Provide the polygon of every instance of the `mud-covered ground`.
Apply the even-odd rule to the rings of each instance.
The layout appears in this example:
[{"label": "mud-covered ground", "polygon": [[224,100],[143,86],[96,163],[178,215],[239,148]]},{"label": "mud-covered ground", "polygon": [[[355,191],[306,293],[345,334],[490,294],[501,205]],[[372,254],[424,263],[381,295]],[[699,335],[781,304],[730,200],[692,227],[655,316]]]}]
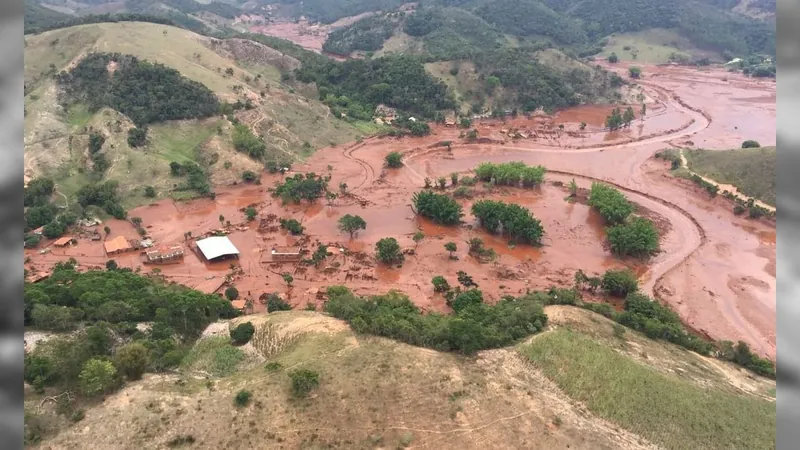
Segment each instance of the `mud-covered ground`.
[{"label": "mud-covered ground", "polygon": [[[577,268],[593,274],[627,265],[637,271],[646,290],[675,308],[687,325],[716,339],[744,340],[762,354],[775,357],[775,225],[734,216],[725,198],[711,199],[687,182],[671,177],[665,164],[652,158],[653,153],[673,145],[721,149],[737,148],[744,139],[755,139],[763,145],[775,145],[775,84],[771,81],[749,79],[720,70],[645,66],[640,84],[646,93],[647,111],[643,119],[636,104],[637,118],[630,128],[609,134],[601,129],[611,107],[591,106],[562,111],[551,117],[519,117],[505,121],[488,120],[475,124],[480,137],[477,143],[465,142],[458,129],[434,126],[432,135],[424,138],[370,138],[362,143],[323,149],[293,171],[331,174],[331,189],[345,181],[351,193],[326,204],[284,206],[267,191],[281,176],[264,174],[260,185],[219,188],[216,201],[202,200],[179,204],[166,200],[130,211],[130,217],[141,217],[149,234],[159,245],[183,244],[188,254],[180,264],[158,266],[165,278],[211,292],[232,272],[231,263],[203,264],[183,240],[187,230],[197,237],[220,227],[219,215],[232,223],[229,236],[241,253],[233,283],[244,297],[254,298],[256,312],[265,308],[257,299],[264,293],[279,292],[298,308],[318,301],[316,291],[330,285],[346,284],[359,293],[383,293],[392,288],[404,291],[424,310],[446,311],[445,299],[433,292],[431,277],[442,274],[454,286],[459,269],[471,275],[489,299],[570,283]],[[410,206],[412,194],[422,188],[426,177],[432,180],[456,172],[465,174],[481,162],[523,161],[548,167],[547,183],[533,190],[475,188],[475,198],[462,200],[466,214],[462,227],[442,228],[416,217]],[[573,179],[584,189],[597,179],[615,184],[662,230],[661,251],[644,264],[617,260],[605,248],[601,219],[581,202],[567,203],[565,189],[552,183]],[[542,248],[519,245],[511,248],[505,240],[479,230],[468,208],[476,198],[500,199],[527,206],[547,230]],[[306,228],[305,247],[313,252],[318,242],[329,245],[333,255],[320,269],[271,262],[270,248],[298,242],[277,227],[278,218],[296,217]],[[53,263],[73,256],[84,266],[103,266],[107,260],[100,242],[81,238],[75,248],[26,251],[32,271],[46,270]],[[383,237],[395,237],[408,252],[402,266],[386,267],[374,263],[374,244]],[[499,255],[493,262],[482,263],[467,254],[466,240],[478,236]],[[337,230],[337,219],[347,213],[362,215],[368,226],[353,239]],[[404,152],[406,166],[396,170],[383,169],[384,156],[392,151]],[[135,253],[113,257],[120,265],[150,271]],[[114,235],[138,236],[131,223],[111,220],[108,224]],[[258,208],[259,218],[247,224],[242,210],[250,204]],[[457,260],[449,259],[442,245],[450,240],[458,244]],[[294,273],[293,287],[286,286],[280,275],[284,272]],[[416,246],[410,237],[420,229],[427,237]],[[452,150],[436,144],[452,140]]]}]

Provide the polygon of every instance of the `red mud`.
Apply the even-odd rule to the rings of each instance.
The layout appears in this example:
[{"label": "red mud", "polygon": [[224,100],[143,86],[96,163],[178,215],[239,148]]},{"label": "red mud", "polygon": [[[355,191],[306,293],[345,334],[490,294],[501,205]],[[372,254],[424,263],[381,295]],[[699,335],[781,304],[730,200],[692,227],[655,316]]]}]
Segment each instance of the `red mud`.
[{"label": "red mud", "polygon": [[[548,167],[548,181],[568,181],[574,178],[582,189],[599,179],[617,185],[635,202],[664,225],[660,253],[645,264],[634,265],[644,289],[675,308],[687,325],[716,339],[744,340],[763,355],[775,357],[775,225],[734,216],[722,199],[710,199],[667,175],[663,164],[650,157],[673,141],[724,149],[738,147],[743,139],[754,139],[767,146],[775,143],[774,83],[746,79],[720,70],[702,71],[687,68],[644,66],[641,84],[654,103],[648,105],[647,116],[616,136],[601,130],[608,106],[583,107],[560,112],[552,118],[537,117],[479,121],[476,126],[486,143],[469,143],[459,137],[461,130],[434,125],[432,135],[424,138],[370,138],[359,144],[322,149],[294,171],[324,173],[332,166],[330,187],[346,181],[351,195],[341,196],[332,205],[283,206],[266,191],[280,176],[263,174],[261,186],[219,188],[216,201],[205,200],[181,204],[165,201],[131,211],[130,216],[139,216],[158,245],[181,243],[187,230],[196,237],[220,227],[219,214],[242,228],[231,232],[230,238],[239,249],[242,272],[232,281],[244,295],[257,300],[262,293],[281,292],[297,307],[317,302],[316,289],[344,283],[362,295],[400,289],[424,310],[447,310],[443,297],[432,292],[431,277],[443,274],[454,285],[458,269],[470,273],[491,302],[504,295],[571,283],[576,269],[597,273],[623,265],[604,248],[602,224],[586,205],[564,201],[565,191],[549,183],[534,190],[494,189],[491,193],[476,185],[476,195],[524,204],[543,222],[546,232],[542,248],[521,245],[511,248],[504,239],[481,232],[469,212],[470,201],[463,201],[466,214],[462,227],[439,227],[415,216],[409,205],[412,194],[421,188],[425,177],[433,179],[455,172],[468,172],[481,162],[523,161]],[[258,230],[259,219],[272,215],[299,219],[306,228],[311,251],[318,241],[329,245],[333,256],[319,269],[290,263],[272,264],[269,251],[273,245],[291,245],[296,239],[279,230]],[[204,264],[189,250],[182,264],[158,267],[167,279],[210,290],[230,271],[230,263]],[[26,251],[37,270],[73,255],[81,264],[102,266],[106,260],[101,243],[80,239],[77,247],[42,253]],[[372,258],[376,241],[393,235],[409,253],[401,267],[379,267]],[[347,213],[362,215],[368,226],[352,240],[337,230],[336,219]],[[482,263],[467,254],[466,240],[478,236],[499,255],[494,262]],[[405,168],[389,171],[383,168],[383,157],[393,150],[405,153]],[[111,221],[112,235],[137,236],[132,224]],[[256,203],[260,218],[248,225],[240,209]],[[136,254],[113,257],[121,266],[140,267]],[[509,135],[513,128],[547,132],[516,139]],[[451,260],[442,245],[450,240],[458,244],[457,260]],[[279,274],[286,271],[294,274],[294,287],[288,289]],[[416,247],[410,236],[421,229],[427,237]],[[452,151],[435,143],[452,140]],[[585,131],[577,130],[580,122],[588,123]]]}]

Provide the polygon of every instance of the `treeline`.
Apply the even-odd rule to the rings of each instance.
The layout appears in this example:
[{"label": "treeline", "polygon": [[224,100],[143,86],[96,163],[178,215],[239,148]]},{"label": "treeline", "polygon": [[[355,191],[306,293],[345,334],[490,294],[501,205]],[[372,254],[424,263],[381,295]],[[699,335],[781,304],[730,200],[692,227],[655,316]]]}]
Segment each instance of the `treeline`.
[{"label": "treeline", "polygon": [[326,0],[279,0],[278,3],[285,5],[292,16],[296,17],[305,16],[309,21],[330,24],[342,18],[358,15],[366,12],[385,11],[390,11],[396,9],[407,1],[403,0],[338,0],[334,1]]},{"label": "treeline", "polygon": [[506,203],[500,201],[486,200],[479,200],[472,205],[472,213],[478,220],[481,226],[491,233],[505,235],[513,241],[534,245],[541,245],[541,239],[544,233],[544,229],[540,221],[533,216],[528,209],[516,204]]},{"label": "treeline", "polygon": [[202,31],[207,32],[205,25],[198,21],[196,25],[185,23],[180,24],[167,17],[135,13],[120,13],[118,14],[107,14],[89,15],[76,17],[64,16],[69,18],[61,20],[46,20],[26,21],[26,25],[24,31],[25,34],[37,34],[56,29],[66,28],[81,25],[100,23],[135,22],[145,22],[173,26],[179,26],[197,32]]},{"label": "treeline", "polygon": [[547,37],[560,44],[579,44],[587,41],[587,35],[579,22],[554,11],[537,0],[494,0],[486,3],[476,9],[475,13],[483,19],[510,34],[518,36],[526,36]]},{"label": "treeline", "polygon": [[183,13],[190,14],[194,14],[202,12],[208,12],[227,19],[234,19],[243,12],[240,9],[232,4],[213,1],[206,3],[202,3],[191,0],[125,0],[125,8],[132,12],[149,13],[164,9],[161,5],[165,5]]},{"label": "treeline", "polygon": [[475,168],[475,172],[476,176],[479,180],[497,185],[503,185],[517,187],[533,187],[542,183],[546,172],[546,168],[542,166],[529,166],[522,162],[512,162],[508,163],[482,163]]},{"label": "treeline", "polygon": [[[203,85],[181,75],[178,71],[159,64],[142,60],[130,55],[99,53],[93,53],[82,59],[70,72],[62,71],[57,76],[57,80],[63,91],[61,102],[64,107],[77,103],[85,104],[93,112],[103,107],[110,107],[126,115],[139,127],[152,123],[162,121],[209,117],[218,113],[220,105],[214,93]],[[112,76],[108,68],[112,62],[118,65]]]},{"label": "treeline", "polygon": [[385,41],[393,35],[396,24],[390,15],[373,15],[360,20],[347,27],[335,29],[328,37],[322,47],[323,51],[341,55],[348,55],[355,51],[363,51],[367,52],[374,51],[381,49]]},{"label": "treeline", "polygon": [[24,34],[28,34],[38,30],[43,30],[54,25],[68,20],[70,16],[45,7],[30,0],[24,2]]},{"label": "treeline", "polygon": [[[26,283],[24,293],[25,325],[38,329],[56,331],[81,330],[64,337],[57,337],[37,345],[34,351],[25,355],[24,379],[39,391],[50,385],[90,395],[102,395],[120,386],[127,379],[139,379],[145,371],[161,372],[178,366],[193,342],[208,324],[221,318],[231,318],[239,315],[229,302],[217,296],[204,294],[176,284],[167,284],[158,279],[141,276],[127,269],[117,269],[113,263],[108,271],[77,272],[75,260],[56,265],[50,278],[35,284]],[[147,321],[148,326],[140,329],[136,325]]]},{"label": "treeline", "polygon": [[324,307],[326,312],[349,323],[356,332],[388,337],[413,345],[444,351],[453,351],[469,355],[480,350],[505,346],[543,329],[547,323],[547,317],[538,299],[508,297],[493,305],[484,304],[480,290],[475,289],[459,294],[462,298],[453,302],[463,305],[452,315],[424,314],[403,294],[393,291],[385,295],[359,298],[344,286],[334,286],[327,289],[328,299]]},{"label": "treeline", "polygon": [[308,83],[315,82],[320,89],[320,98],[327,103],[336,102],[348,104],[347,109],[368,112],[370,117],[376,106],[381,103],[427,118],[435,118],[437,110],[454,109],[455,103],[446,85],[428,74],[420,60],[410,56],[393,55],[367,60],[349,60],[342,63],[329,60],[321,64],[305,64],[295,72],[299,81]]}]

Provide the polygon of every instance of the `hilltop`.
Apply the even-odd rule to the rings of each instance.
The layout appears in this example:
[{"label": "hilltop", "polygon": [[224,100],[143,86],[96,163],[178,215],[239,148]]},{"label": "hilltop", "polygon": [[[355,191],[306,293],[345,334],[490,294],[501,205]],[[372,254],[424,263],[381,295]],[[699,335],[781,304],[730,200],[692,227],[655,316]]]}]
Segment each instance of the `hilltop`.
[{"label": "hilltop", "polygon": [[264,139],[266,151],[263,159],[292,161],[307,156],[316,149],[351,141],[372,128],[359,130],[352,124],[334,119],[326,106],[297,92],[282,82],[282,76],[301,65],[298,60],[263,44],[245,39],[217,39],[199,35],[184,29],[158,24],[138,22],[119,22],[84,25],[60,29],[26,37],[25,68],[26,99],[25,144],[26,177],[46,176],[55,179],[60,193],[71,199],[78,188],[87,182],[86,145],[91,132],[101,133],[106,138],[102,150],[109,162],[109,168],[101,179],[119,181],[128,207],[141,203],[144,185],[155,187],[159,197],[169,195],[175,182],[170,178],[170,162],[196,162],[207,169],[212,184],[228,184],[240,180],[244,171],[260,172],[264,163],[235,150],[232,142],[233,124],[219,115],[206,118],[150,123],[148,133],[149,143],[143,149],[130,148],[127,131],[134,125],[129,118],[110,108],[104,107],[92,113],[82,102],[73,103],[65,110],[62,106],[63,89],[53,75],[74,69],[91,52],[117,53],[132,56],[176,70],[184,77],[210,90],[219,100],[242,108],[234,113],[237,120]]},{"label": "hilltop", "polygon": [[[345,323],[316,312],[292,311],[250,316],[211,324],[176,372],[146,376],[100,402],[70,405],[85,412],[74,426],[50,403],[35,414],[42,395],[26,391],[27,431],[43,441],[40,446],[89,445],[134,448],[191,444],[199,448],[223,447],[388,448],[415,446],[503,448],[764,448],[772,446],[775,420],[774,381],[750,377],[729,365],[651,340],[635,332],[617,333],[609,320],[592,312],[564,306],[545,307],[550,323],[545,331],[512,347],[483,351],[471,358],[419,348],[386,339],[353,333]],[[319,385],[306,399],[292,396],[288,374],[300,368],[319,374]],[[230,346],[227,330],[248,320],[257,327],[252,341],[241,347]],[[234,397],[242,390],[251,393],[244,406],[236,407]],[[647,391],[629,388],[647,385]]]}]

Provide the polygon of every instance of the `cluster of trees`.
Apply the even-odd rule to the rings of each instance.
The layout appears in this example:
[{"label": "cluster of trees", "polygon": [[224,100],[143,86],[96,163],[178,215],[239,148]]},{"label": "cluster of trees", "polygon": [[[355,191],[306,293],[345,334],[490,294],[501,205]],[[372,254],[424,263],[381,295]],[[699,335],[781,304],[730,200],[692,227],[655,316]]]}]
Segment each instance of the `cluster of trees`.
[{"label": "cluster of trees", "polygon": [[429,190],[423,190],[412,195],[412,202],[415,212],[421,216],[431,220],[435,223],[443,225],[455,225],[461,222],[463,215],[462,206],[449,196],[433,192]]},{"label": "cluster of trees", "polygon": [[475,10],[476,14],[507,33],[518,36],[547,37],[560,44],[579,44],[587,41],[587,34],[582,28],[580,22],[556,12],[541,2],[534,0],[498,0],[490,2],[486,2]]},{"label": "cluster of trees", "polygon": [[75,17],[65,15],[44,7],[26,2],[25,13],[24,34],[37,34],[52,30],[88,24],[99,23],[134,22],[146,22],[174,26],[180,26],[189,29],[207,30],[199,21],[192,27],[188,27],[186,23],[177,23],[170,18],[156,15],[135,13],[105,14],[93,14]]},{"label": "cluster of trees", "polygon": [[351,0],[341,1],[319,0],[281,0],[280,3],[289,9],[292,16],[297,17],[303,16],[307,18],[311,21],[317,21],[326,24],[332,23],[342,18],[354,16],[367,12],[380,11],[390,11],[396,9],[406,1],[402,0]]},{"label": "cluster of trees", "polygon": [[608,129],[612,131],[625,127],[629,127],[635,118],[635,113],[632,107],[630,106],[623,112],[621,112],[620,108],[614,108],[609,116],[606,117],[605,124]]},{"label": "cluster of trees", "polygon": [[[55,185],[52,179],[44,178],[37,178],[31,180],[24,190],[24,209],[25,231],[29,232],[43,226],[42,234],[46,237],[51,239],[60,237],[65,232],[67,227],[74,224],[78,217],[74,212],[67,210],[60,213],[57,207],[50,202],[52,195],[55,191]],[[40,241],[40,237],[35,234],[25,234],[24,239],[24,245],[28,248],[36,247]]]},{"label": "cluster of trees", "polygon": [[322,47],[323,51],[340,55],[348,55],[355,51],[363,51],[367,52],[381,49],[385,41],[393,35],[396,24],[390,15],[386,14],[378,14],[361,19],[349,26],[335,29],[328,37]]},{"label": "cluster of trees", "polygon": [[297,174],[292,177],[286,178],[282,183],[278,183],[273,192],[273,196],[280,197],[284,203],[292,202],[299,203],[303,200],[313,203],[324,195],[328,188],[329,175],[324,177],[311,173],[304,174]]},{"label": "cluster of trees", "polygon": [[514,241],[535,245],[540,245],[544,230],[540,221],[533,216],[529,210],[519,205],[490,200],[481,200],[474,203],[472,207],[472,214],[478,219],[480,224],[490,232],[505,235]]},{"label": "cluster of trees", "polygon": [[121,204],[121,200],[118,194],[119,183],[115,180],[110,180],[100,183],[93,183],[82,186],[76,193],[77,200],[80,205],[85,208],[91,205],[102,207],[107,213],[118,219],[125,219],[127,216],[127,212]]},{"label": "cluster of trees", "polygon": [[403,31],[407,34],[422,39],[425,52],[430,60],[446,60],[469,59],[477,54],[496,50],[505,44],[505,39],[503,35],[498,29],[481,18],[464,9],[448,7],[429,7],[418,9],[405,20]]},{"label": "cluster of trees", "polygon": [[106,138],[100,131],[92,131],[89,136],[89,154],[93,164],[93,171],[100,176],[108,169],[109,163],[105,156],[101,151]]},{"label": "cluster of trees", "polygon": [[403,154],[399,152],[391,152],[385,156],[385,165],[389,168],[399,168],[403,166],[402,157],[403,159]]},{"label": "cluster of trees", "polygon": [[484,349],[502,347],[541,330],[548,322],[540,300],[524,297],[518,298],[508,297],[491,306],[483,303],[480,291],[470,291],[459,300],[459,309],[452,315],[424,314],[403,294],[393,291],[385,295],[359,298],[344,286],[328,287],[328,300],[325,304],[325,311],[336,317],[347,321],[356,332],[388,337],[413,345],[431,348],[442,351],[452,351],[468,354]]},{"label": "cluster of trees", "polygon": [[235,149],[240,152],[244,153],[256,160],[262,160],[266,154],[266,143],[260,137],[253,134],[249,127],[247,125],[239,123],[235,123],[232,135],[232,141]]},{"label": "cluster of trees", "polygon": [[491,182],[497,185],[532,187],[542,183],[546,172],[546,168],[542,166],[529,166],[521,162],[511,162],[498,164],[488,163],[483,163],[475,168],[476,177],[482,181]]},{"label": "cluster of trees", "polygon": [[[70,72],[62,71],[57,76],[57,80],[64,93],[61,100],[65,107],[78,102],[87,105],[90,111],[96,111],[103,107],[110,107],[126,115],[139,127],[161,121],[209,117],[218,113],[219,102],[214,93],[200,83],[185,78],[178,71],[159,64],[142,60],[130,55],[99,53],[93,53],[82,59]],[[108,66],[112,61],[119,65],[113,75],[109,73]]]},{"label": "cluster of trees", "polygon": [[605,184],[594,182],[592,184],[588,200],[588,205],[597,210],[606,223],[613,225],[623,223],[634,210],[634,205],[617,189]]},{"label": "cluster of trees", "polygon": [[145,146],[147,142],[147,132],[148,130],[146,124],[141,127],[135,127],[128,130],[128,136],[127,141],[130,147],[135,148]]},{"label": "cluster of trees", "polygon": [[346,97],[347,116],[355,116],[352,111],[357,110],[368,111],[370,117],[378,104],[385,104],[416,115],[420,117],[433,119],[437,111],[455,108],[455,102],[446,85],[429,74],[419,59],[409,55],[391,55],[373,59],[353,59],[342,63],[330,60],[318,63],[308,63],[296,70],[296,78],[302,82],[315,82],[319,88],[320,98],[325,101],[331,93],[336,98]]},{"label": "cluster of trees", "polygon": [[[81,331],[37,345],[36,349],[25,356],[25,380],[39,390],[47,386],[58,386],[65,389],[78,389],[86,395],[96,395],[108,392],[121,384],[125,378],[137,379],[146,371],[160,372],[178,365],[191,344],[208,324],[220,318],[231,318],[238,315],[228,301],[174,284],[169,285],[158,280],[140,276],[127,269],[100,271],[77,272],[74,260],[57,264],[50,278],[36,284],[26,284],[24,292],[25,324],[34,328],[58,331],[71,330],[86,325]],[[139,331],[135,325],[140,322],[151,322],[152,326],[146,331]]]},{"label": "cluster of trees", "polygon": [[171,175],[178,177],[180,176],[187,175],[186,182],[178,186],[176,190],[182,190],[187,191],[194,190],[202,196],[215,197],[209,179],[209,173],[202,167],[194,162],[188,162],[183,165],[174,161],[169,164]]},{"label": "cluster of trees", "polygon": [[402,263],[404,259],[404,255],[399,244],[395,238],[389,237],[391,238],[383,238],[376,243],[376,258],[377,260],[386,264],[393,264]]},{"label": "cluster of trees", "polygon": [[295,219],[280,219],[280,227],[287,230],[293,235],[299,235],[304,232],[305,228],[300,222]]}]

